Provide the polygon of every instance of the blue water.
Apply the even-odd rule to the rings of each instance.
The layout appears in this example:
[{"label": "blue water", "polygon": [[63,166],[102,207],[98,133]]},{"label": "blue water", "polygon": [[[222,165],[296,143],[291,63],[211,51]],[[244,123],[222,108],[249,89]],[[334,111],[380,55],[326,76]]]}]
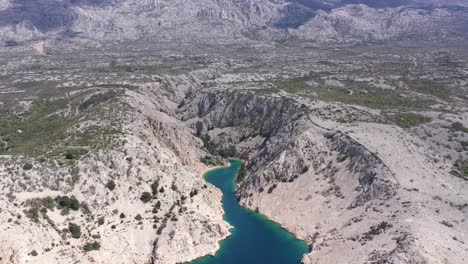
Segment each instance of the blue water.
[{"label": "blue water", "polygon": [[240,206],[235,195],[235,181],[236,175],[241,165],[240,161],[232,160],[230,163],[230,167],[211,170],[205,175],[205,179],[220,189],[223,193],[222,201],[225,214],[224,219],[234,227],[231,231],[232,235],[220,243],[220,247],[215,256],[208,256],[189,263],[191,264],[284,264],[297,264],[301,263],[302,256],[308,252],[308,246],[304,242],[297,239],[290,233],[277,224],[257,213]]}]

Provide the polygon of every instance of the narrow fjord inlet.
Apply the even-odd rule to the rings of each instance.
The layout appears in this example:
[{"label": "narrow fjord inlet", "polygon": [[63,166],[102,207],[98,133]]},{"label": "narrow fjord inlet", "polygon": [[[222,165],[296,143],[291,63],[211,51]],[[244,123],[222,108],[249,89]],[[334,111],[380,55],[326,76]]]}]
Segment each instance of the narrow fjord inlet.
[{"label": "narrow fjord inlet", "polygon": [[225,214],[224,219],[234,227],[231,231],[232,234],[225,240],[221,242],[221,247],[218,251],[215,256],[208,256],[192,262],[190,264],[256,264],[260,263],[277,264],[293,264],[300,263],[303,255],[308,252],[308,247],[304,242],[297,239],[279,225],[269,220],[263,216],[239,205],[235,193],[235,181],[236,175],[241,165],[241,161],[231,160],[230,167],[215,169],[208,172],[205,177],[206,181],[210,182],[222,191],[223,195],[222,201]]}]

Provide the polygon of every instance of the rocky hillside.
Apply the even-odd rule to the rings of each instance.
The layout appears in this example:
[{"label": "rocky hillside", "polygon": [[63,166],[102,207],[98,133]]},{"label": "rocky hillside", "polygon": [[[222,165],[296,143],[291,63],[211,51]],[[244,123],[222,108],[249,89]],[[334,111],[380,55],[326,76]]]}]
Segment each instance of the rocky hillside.
[{"label": "rocky hillside", "polygon": [[137,47],[67,50],[51,47],[46,54],[39,55],[30,50],[12,49],[0,54],[0,189],[6,195],[0,196],[0,263],[181,263],[217,251],[220,241],[229,235],[229,226],[223,219],[220,192],[201,178],[207,168],[223,164],[228,156],[246,161],[238,178],[237,194],[241,203],[279,223],[309,244],[313,250],[304,257],[304,263],[465,263],[468,258],[466,216],[468,208],[468,96],[468,53],[465,47],[400,47],[395,45],[366,47],[341,47],[314,49],[296,46],[262,47],[254,50],[239,46],[196,49],[191,47],[147,49],[147,45]]},{"label": "rocky hillside", "polygon": [[[40,40],[47,40],[49,45],[70,41],[96,45],[138,40],[157,42],[171,42],[230,43],[249,40],[280,41],[295,39],[317,42],[349,43],[382,41],[408,39],[417,40],[464,40],[467,35],[467,10],[463,7],[464,1],[446,2],[457,6],[435,5],[431,6],[411,5],[374,5],[372,1],[345,1],[332,4],[319,1],[256,0],[224,1],[206,0],[202,1],[130,0],[41,0],[37,1],[15,0],[0,0],[0,41],[8,47]],[[351,5],[362,3],[370,5]]]}]

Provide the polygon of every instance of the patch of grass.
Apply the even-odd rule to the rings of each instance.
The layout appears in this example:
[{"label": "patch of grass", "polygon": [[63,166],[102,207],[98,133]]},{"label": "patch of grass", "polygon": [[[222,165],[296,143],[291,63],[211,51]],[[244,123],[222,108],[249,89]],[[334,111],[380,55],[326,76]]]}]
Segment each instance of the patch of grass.
[{"label": "patch of grass", "polygon": [[320,92],[319,97],[329,101],[336,101],[344,103],[358,105],[378,109],[397,109],[410,110],[412,109],[417,110],[428,109],[430,105],[434,104],[434,101],[426,99],[412,99],[401,95],[391,90],[353,91],[351,93],[349,89],[339,88],[334,88]]},{"label": "patch of grass", "polygon": [[312,86],[306,83],[311,80],[309,77],[302,77],[274,83],[275,88],[258,90],[257,93],[275,93],[281,90],[299,95],[327,101],[332,101],[363,106],[378,109],[390,109],[413,110],[419,110],[428,109],[430,105],[435,104],[435,100],[416,98],[412,98],[397,91],[386,89],[382,89],[371,86],[368,83],[350,80],[341,81],[345,87],[336,87],[328,86],[319,79],[314,79],[318,85]]},{"label": "patch of grass", "polygon": [[306,83],[306,78],[295,78],[293,79],[287,80],[274,83],[274,84],[278,90],[283,90],[289,93],[297,93],[305,91],[310,89],[312,87]]},{"label": "patch of grass", "polygon": [[426,117],[418,114],[408,113],[400,113],[392,115],[387,115],[387,119],[390,121],[403,128],[408,128],[419,125],[431,122],[433,120],[429,117]]},{"label": "patch of grass", "polygon": [[455,176],[465,180],[468,180],[468,160],[463,160],[454,164],[454,167],[450,173]]},{"label": "patch of grass", "polygon": [[461,147],[462,145],[463,150],[468,151],[468,141],[460,141]]},{"label": "patch of grass", "polygon": [[404,80],[404,81],[409,87],[412,90],[420,93],[432,95],[444,100],[449,98],[451,94],[451,90],[449,89],[445,89],[443,85],[438,84],[432,81],[426,80],[422,80],[418,79],[420,80]]}]

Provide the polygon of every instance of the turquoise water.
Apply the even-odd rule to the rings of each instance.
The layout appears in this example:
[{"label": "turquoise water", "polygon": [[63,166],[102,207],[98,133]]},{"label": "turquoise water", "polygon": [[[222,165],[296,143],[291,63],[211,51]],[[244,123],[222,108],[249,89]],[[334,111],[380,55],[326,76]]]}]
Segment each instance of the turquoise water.
[{"label": "turquoise water", "polygon": [[301,263],[302,256],[308,252],[308,246],[304,242],[297,239],[290,233],[265,217],[257,213],[240,206],[235,195],[235,180],[236,174],[241,165],[240,161],[232,160],[230,167],[211,170],[205,175],[205,179],[220,189],[223,193],[223,197],[222,201],[225,214],[224,219],[234,227],[231,231],[232,235],[220,243],[221,248],[217,252],[215,256],[207,256],[195,261],[190,262],[190,264],[264,264],[297,264]]}]

